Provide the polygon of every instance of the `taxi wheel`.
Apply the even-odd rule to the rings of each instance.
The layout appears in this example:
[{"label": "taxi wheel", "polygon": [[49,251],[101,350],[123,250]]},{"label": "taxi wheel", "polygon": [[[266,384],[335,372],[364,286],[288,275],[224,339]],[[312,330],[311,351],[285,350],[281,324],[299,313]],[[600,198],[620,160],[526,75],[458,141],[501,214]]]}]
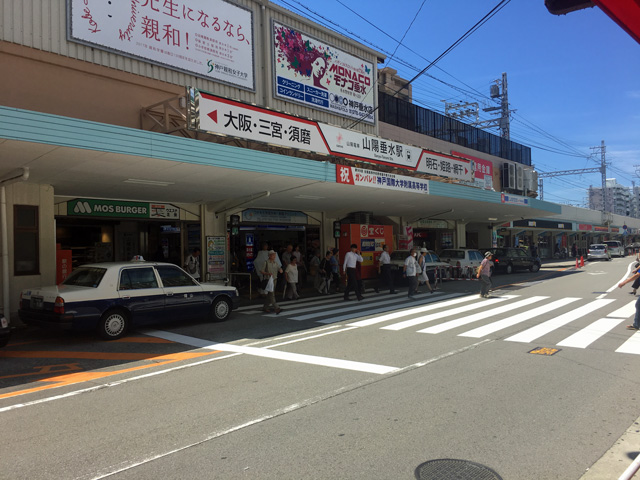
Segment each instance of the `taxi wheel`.
[{"label": "taxi wheel", "polygon": [[230,316],[232,307],[230,301],[224,298],[218,298],[213,301],[211,319],[215,322],[221,322],[225,320]]},{"label": "taxi wheel", "polygon": [[121,338],[126,334],[129,327],[129,315],[122,310],[114,309],[115,310],[110,310],[104,313],[98,325],[98,332],[104,340],[115,340]]},{"label": "taxi wheel", "polygon": [[506,268],[506,273],[508,274],[512,274],[513,272],[513,266],[510,264],[508,264]]}]

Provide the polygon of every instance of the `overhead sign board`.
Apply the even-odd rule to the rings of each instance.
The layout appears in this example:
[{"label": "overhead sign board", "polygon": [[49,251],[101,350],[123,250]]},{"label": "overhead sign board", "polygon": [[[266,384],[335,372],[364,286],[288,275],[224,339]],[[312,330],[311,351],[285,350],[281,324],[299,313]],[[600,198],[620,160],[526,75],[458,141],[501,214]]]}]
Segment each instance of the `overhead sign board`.
[{"label": "overhead sign board", "polygon": [[279,112],[230,100],[191,88],[190,93],[190,128],[196,130],[214,134],[236,137],[286,147],[309,151],[325,155],[334,155],[353,160],[396,167],[436,176],[441,176],[470,182],[472,178],[471,161],[433,152],[417,147],[321,123]]},{"label": "overhead sign board", "polygon": [[380,172],[342,165],[336,165],[336,182],[346,184],[357,186],[363,186],[412,193],[429,194],[429,181],[423,179]]},{"label": "overhead sign board", "polygon": [[85,199],[79,198],[67,202],[67,215],[74,216],[109,217],[135,218],[152,219],[180,219],[180,209],[175,205],[143,202],[132,202],[111,200],[91,199]]},{"label": "overhead sign board", "polygon": [[274,21],[273,26],[274,77],[275,96],[290,101],[298,102],[310,107],[370,123],[374,123],[374,101],[377,90],[375,83],[373,64],[320,41],[304,33]]},{"label": "overhead sign board", "polygon": [[69,24],[68,31],[69,40],[163,65],[167,67],[254,91],[254,48],[252,11],[223,0],[148,0],[111,1],[97,0],[67,0]]}]

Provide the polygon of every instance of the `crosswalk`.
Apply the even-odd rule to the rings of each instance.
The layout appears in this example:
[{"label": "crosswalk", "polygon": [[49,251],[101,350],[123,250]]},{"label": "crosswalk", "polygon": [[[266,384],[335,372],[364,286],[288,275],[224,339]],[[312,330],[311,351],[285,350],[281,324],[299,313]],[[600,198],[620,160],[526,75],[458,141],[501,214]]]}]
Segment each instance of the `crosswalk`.
[{"label": "crosswalk", "polygon": [[[310,298],[282,304],[283,312],[277,317],[297,321],[310,321],[321,324],[328,324],[353,320],[345,325],[351,327],[374,327],[387,331],[412,331],[418,334],[436,335],[451,331],[459,337],[483,338],[496,334],[506,342],[532,343],[544,338],[546,345],[551,337],[557,346],[584,349],[608,335],[623,343],[614,352],[640,355],[640,331],[633,332],[625,329],[623,323],[630,323],[635,313],[635,298],[631,301],[619,299],[605,298],[588,299],[577,297],[552,298],[548,296],[527,296],[495,291],[489,299],[458,293],[445,293],[437,290],[434,294],[425,293],[418,295],[415,301],[408,300],[406,295],[368,295],[364,301],[343,302],[341,294]],[[276,315],[262,312],[259,305],[238,308],[240,314],[260,314],[266,317],[276,317]],[[597,312],[598,319],[586,325],[588,318]],[[554,338],[566,333],[567,328],[573,331],[567,338]]]}]

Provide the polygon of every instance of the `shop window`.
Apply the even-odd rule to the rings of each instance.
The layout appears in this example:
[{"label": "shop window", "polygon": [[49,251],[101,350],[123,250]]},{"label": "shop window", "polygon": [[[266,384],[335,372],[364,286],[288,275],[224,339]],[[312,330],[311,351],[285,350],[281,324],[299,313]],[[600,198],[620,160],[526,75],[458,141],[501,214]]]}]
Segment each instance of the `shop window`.
[{"label": "shop window", "polygon": [[39,274],[39,235],[38,206],[14,205],[14,273],[16,276],[23,275],[35,275]]},{"label": "shop window", "polygon": [[137,268],[133,269],[124,269],[121,274],[119,290],[133,290],[153,288],[158,288],[158,284],[154,273],[153,268]]}]

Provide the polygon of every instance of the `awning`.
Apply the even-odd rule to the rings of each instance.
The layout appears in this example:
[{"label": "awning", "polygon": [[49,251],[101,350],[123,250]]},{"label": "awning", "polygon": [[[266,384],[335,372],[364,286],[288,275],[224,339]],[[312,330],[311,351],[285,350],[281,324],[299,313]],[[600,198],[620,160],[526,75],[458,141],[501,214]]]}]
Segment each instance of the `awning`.
[{"label": "awning", "polygon": [[591,1],[587,0],[545,0],[545,5],[550,13],[557,15],[561,15],[569,13],[576,10],[597,6],[640,44],[640,0],[595,0]]}]

